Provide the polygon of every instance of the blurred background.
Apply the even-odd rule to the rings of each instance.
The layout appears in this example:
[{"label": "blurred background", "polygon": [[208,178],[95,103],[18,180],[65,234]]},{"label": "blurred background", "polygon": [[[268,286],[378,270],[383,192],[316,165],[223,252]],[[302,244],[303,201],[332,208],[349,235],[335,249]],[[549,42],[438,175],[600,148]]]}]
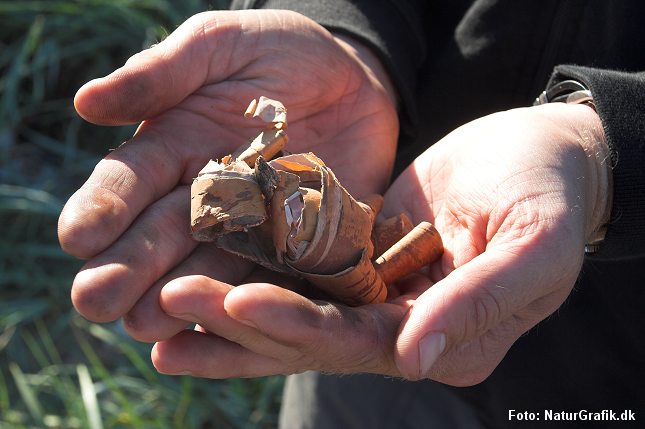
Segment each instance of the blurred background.
[{"label": "blurred background", "polygon": [[150,345],[136,343],[124,334],[121,324],[90,324],[74,312],[68,296],[73,277],[83,263],[61,252],[56,235],[57,218],[67,198],[83,183],[98,160],[134,132],[134,127],[97,127],[80,120],[73,108],[73,95],[85,81],[108,74],[133,54],[158,42],[188,17],[199,11],[227,8],[229,1],[171,0],[84,0],[0,1],[0,428],[275,428],[283,378],[277,377],[248,380],[211,380],[163,376],[154,371],[149,359]]}]

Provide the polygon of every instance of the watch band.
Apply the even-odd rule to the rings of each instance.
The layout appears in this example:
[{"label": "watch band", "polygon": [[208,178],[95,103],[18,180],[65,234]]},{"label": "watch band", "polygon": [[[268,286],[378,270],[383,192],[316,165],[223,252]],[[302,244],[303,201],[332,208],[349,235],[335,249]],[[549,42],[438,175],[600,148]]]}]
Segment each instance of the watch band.
[{"label": "watch band", "polygon": [[533,105],[538,105],[555,102],[562,102],[570,104],[587,104],[595,109],[595,107],[591,93],[585,85],[575,80],[564,80],[548,88],[539,95],[535,100]]}]

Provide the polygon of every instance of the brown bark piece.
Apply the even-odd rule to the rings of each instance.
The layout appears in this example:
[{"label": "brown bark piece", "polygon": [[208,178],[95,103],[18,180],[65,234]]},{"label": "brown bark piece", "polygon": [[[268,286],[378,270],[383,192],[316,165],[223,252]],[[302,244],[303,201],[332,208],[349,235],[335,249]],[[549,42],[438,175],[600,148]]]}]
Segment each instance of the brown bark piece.
[{"label": "brown bark piece", "polygon": [[443,247],[440,235],[433,225],[428,222],[422,222],[414,228],[414,229],[377,259],[375,263],[376,270],[379,274],[384,282],[389,285],[402,278],[422,268],[440,257],[443,252]]},{"label": "brown bark piece", "polygon": [[267,219],[267,215],[262,194],[252,170],[233,168],[220,169],[199,175],[195,180],[191,188],[191,229],[193,237],[200,241],[212,241],[219,235],[234,231],[241,231],[259,225]]},{"label": "brown bark piece", "polygon": [[311,155],[304,156],[291,155],[283,165],[291,167],[298,167],[292,170],[295,174],[299,174],[299,170],[305,173],[303,177],[308,177],[308,171],[304,167],[310,164],[312,171],[319,173],[319,183],[311,188],[320,190],[322,197],[314,237],[300,256],[286,259],[287,264],[297,270],[320,274],[332,274],[343,270],[357,263],[364,248],[371,248],[370,237],[374,215],[371,211],[358,204],[342,186],[333,173],[323,162],[316,157]]},{"label": "brown bark piece", "polygon": [[344,270],[334,274],[327,275],[303,272],[299,272],[299,274],[325,292],[346,304],[351,306],[355,306],[380,303],[384,302],[387,296],[387,287],[375,270],[368,256],[367,251],[363,251],[359,262]]},{"label": "brown bark piece", "polygon": [[272,240],[274,247],[275,256],[278,262],[284,264],[284,259],[288,249],[288,238],[291,231],[291,224],[287,222],[285,203],[286,200],[298,191],[300,182],[297,175],[283,171],[278,171],[278,184],[275,190],[270,204],[271,222],[273,228],[272,235]]},{"label": "brown bark piece", "polygon": [[[272,270],[302,277],[348,305],[358,305],[383,302],[387,295],[387,285],[426,265],[442,253],[441,240],[431,223],[422,223],[410,232],[412,224],[404,214],[375,226],[375,219],[383,204],[381,195],[370,196],[362,201],[356,201],[341,184],[331,169],[312,153],[288,155],[267,161],[281,151],[286,143],[286,110],[281,103],[261,97],[249,105],[245,116],[259,118],[270,125],[248,145],[223,158],[222,162],[210,161],[199,174],[191,186],[191,232],[199,241],[215,241],[219,247],[249,259]],[[376,254],[390,248],[374,262],[370,261],[376,247]]]}]

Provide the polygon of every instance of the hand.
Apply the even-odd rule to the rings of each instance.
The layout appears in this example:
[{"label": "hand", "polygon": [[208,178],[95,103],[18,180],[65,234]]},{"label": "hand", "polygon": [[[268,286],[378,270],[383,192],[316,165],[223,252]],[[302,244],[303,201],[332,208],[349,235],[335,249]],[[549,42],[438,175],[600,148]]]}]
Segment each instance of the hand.
[{"label": "hand", "polygon": [[159,339],[182,330],[184,322],[171,319],[159,310],[158,295],[161,286],[176,277],[199,272],[234,284],[247,275],[253,266],[189,238],[189,184],[209,159],[223,156],[258,134],[262,125],[241,116],[250,101],[262,95],[282,101],[289,110],[289,152],[313,151],[325,161],[356,196],[383,191],[388,182],[394,158],[398,125],[392,93],[377,60],[366,49],[335,37],[315,23],[296,13],[271,11],[207,12],[190,18],[163,42],[130,58],[125,65],[108,76],[88,83],[79,90],[74,103],[81,117],[98,124],[113,125],[141,122],[133,138],[104,158],[87,181],[67,202],[59,222],[60,245],[72,255],[90,259],[77,276],[72,287],[72,301],[81,314],[94,321],[112,321],[126,314],[126,327],[134,337],[144,340]]},{"label": "hand", "polygon": [[152,360],[159,371],[219,378],[301,372],[310,369],[336,373],[371,372],[414,379],[429,378],[453,385],[471,385],[486,379],[518,337],[558,308],[569,293],[581,267],[585,238],[605,220],[609,212],[609,170],[603,162],[607,150],[599,119],[590,107],[556,104],[509,111],[488,116],[461,127],[430,148],[411,165],[386,193],[386,216],[405,211],[416,221],[431,220],[442,235],[445,247],[444,257],[425,274],[412,277],[397,286],[399,295],[384,304],[352,308],[307,299],[285,289],[265,283],[250,283],[235,288],[205,277],[184,277],[170,283],[161,291],[161,306],[170,314],[198,324],[198,330],[187,330],[154,346]]}]

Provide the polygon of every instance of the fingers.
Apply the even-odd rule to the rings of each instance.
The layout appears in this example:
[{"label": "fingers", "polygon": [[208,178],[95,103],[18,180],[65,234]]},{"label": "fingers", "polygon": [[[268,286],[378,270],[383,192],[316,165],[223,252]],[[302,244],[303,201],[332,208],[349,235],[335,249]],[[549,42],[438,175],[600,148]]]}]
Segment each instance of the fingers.
[{"label": "fingers", "polygon": [[[160,303],[164,311],[173,317],[194,323],[199,323],[201,331],[188,333],[183,332],[165,341],[157,343],[152,355],[153,363],[160,372],[174,374],[189,372],[194,375],[216,378],[256,376],[280,373],[285,369],[286,365],[278,360],[274,360],[270,355],[275,354],[283,357],[288,354],[294,354],[291,350],[258,333],[253,327],[229,317],[224,309],[224,298],[234,287],[203,276],[190,276],[177,279],[167,284],[161,292]],[[264,351],[269,356],[257,354],[252,349]],[[253,343],[253,349],[244,347],[245,343]]]},{"label": "fingers", "polygon": [[103,250],[117,239],[145,207],[168,192],[177,182],[182,164],[170,150],[157,139],[142,137],[124,145],[99,162],[89,179],[67,202],[59,218],[58,233],[62,248],[69,253],[82,258],[91,258]]},{"label": "fingers", "polygon": [[[205,83],[209,79],[223,78],[222,74],[228,71],[220,65],[228,63],[234,43],[231,37],[226,37],[227,33],[241,31],[235,15],[218,12],[210,12],[196,15],[186,21],[164,40],[158,44],[131,57],[124,66],[105,77],[90,81],[80,89],[76,95],[74,103],[77,111],[85,120],[102,125],[118,125],[138,122],[155,116],[178,103]],[[223,40],[215,41],[220,35]],[[221,66],[211,68],[213,64]]]},{"label": "fingers", "polygon": [[[396,330],[405,310],[401,307],[389,305],[384,306],[378,305],[353,308],[326,302],[314,302],[292,292],[273,285],[259,283],[244,285],[233,290],[225,297],[224,308],[231,317],[253,327],[262,335],[297,352],[297,360],[290,356],[283,359],[290,364],[289,373],[312,369],[340,373],[363,372],[375,372],[383,374],[393,374],[392,347]],[[248,342],[244,346],[253,349],[255,344]]]},{"label": "fingers", "polygon": [[82,315],[91,320],[102,322],[115,320],[125,314],[152,284],[175,265],[188,256],[198,243],[189,237],[189,226],[187,220],[189,216],[189,196],[187,187],[180,187],[146,210],[116,243],[87,263],[76,276],[72,288],[72,300],[76,308]]},{"label": "fingers", "polygon": [[[132,139],[111,153],[99,163],[86,183],[72,196],[62,212],[59,224],[59,237],[63,249],[69,253],[82,258],[91,258],[114,242],[144,208],[167,193],[179,183],[189,183],[197,172],[209,159],[221,156],[248,137],[235,135],[235,127],[240,120],[230,120],[231,110],[235,110],[235,117],[241,117],[242,105],[232,107],[225,101],[217,101],[218,93],[188,96],[201,86],[212,69],[209,63],[213,47],[197,29],[215,26],[220,32],[231,31],[239,25],[234,17],[224,14],[227,18],[219,28],[220,19],[211,19],[209,15],[199,15],[187,21],[166,40],[155,47],[136,55],[122,68],[107,77],[90,82],[78,92],[75,103],[81,115],[92,122],[115,124],[138,122],[152,117],[181,102],[181,106],[168,115],[143,122]],[[230,47],[232,41],[220,45]],[[228,55],[225,48],[221,55]]]},{"label": "fingers", "polygon": [[[225,99],[247,102],[257,96],[259,83],[286,93],[293,92],[290,82],[281,79],[287,75],[278,65],[292,57],[292,52],[284,52],[289,48],[304,48],[305,39],[320,38],[323,33],[328,43],[331,37],[320,28],[299,14],[286,11],[279,12],[250,10],[233,12],[225,11],[205,12],[192,16],[160,43],[131,57],[122,67],[105,77],[93,80],[80,88],[75,98],[75,106],[79,114],[88,121],[102,125],[114,125],[134,123],[154,117],[176,105],[203,86],[230,80],[227,91],[221,94]],[[246,80],[256,80],[257,84],[239,85]],[[295,31],[294,35],[285,38],[286,30]],[[235,104],[237,109],[246,107]],[[301,57],[300,62],[308,60]]]},{"label": "fingers", "polygon": [[[207,161],[224,153],[236,139],[229,132],[213,125],[207,117],[194,113],[184,112],[162,121],[142,125],[134,137],[100,161],[85,184],[67,202],[59,218],[58,231],[61,246],[67,252],[80,258],[90,258],[102,251],[117,240],[143,209],[168,193],[179,184],[188,184]],[[191,100],[185,103],[197,111],[201,106],[192,106],[203,101]],[[218,137],[219,146],[213,146],[213,135]],[[189,223],[186,217],[183,222]]]},{"label": "fingers", "polygon": [[195,249],[191,255],[150,287],[127,314],[123,317],[124,327],[130,336],[140,341],[151,342],[165,340],[170,338],[185,329],[189,322],[174,317],[164,312],[160,305],[160,296],[162,288],[172,281],[179,278],[198,274],[219,280],[223,284],[239,284],[255,267],[253,263],[217,248],[213,243],[202,243]]},{"label": "fingers", "polygon": [[497,365],[517,338],[560,306],[570,291],[579,268],[580,260],[564,256],[566,252],[556,249],[557,245],[532,251],[530,245],[538,247],[536,242],[527,243],[527,248],[508,247],[501,249],[490,249],[454,271],[419,297],[402,323],[395,351],[397,367],[406,378],[415,379],[428,377],[448,384],[464,386],[478,383],[485,379]]},{"label": "fingers", "polygon": [[[310,369],[338,372],[375,372],[394,375],[395,368],[392,353],[395,332],[406,309],[401,306],[389,305],[369,306],[357,309],[314,302],[283,288],[267,284],[246,284],[229,290],[218,282],[204,277],[188,277],[175,281],[162,290],[161,298],[162,308],[171,315],[196,323],[212,335],[214,347],[224,347],[223,339],[236,344],[239,348],[228,345],[226,350],[236,350],[234,355],[243,360],[247,368],[242,372],[235,366],[236,358],[228,354],[227,362],[217,354],[206,357],[213,361],[209,365],[218,368],[217,377],[250,376],[266,370],[262,375],[299,372]],[[163,368],[181,368],[193,372],[182,359],[182,366],[175,362],[175,338],[158,344],[154,357]],[[282,363],[276,367],[275,361]]]},{"label": "fingers", "polygon": [[219,379],[227,378],[256,377],[268,375],[282,374],[285,366],[281,361],[254,353],[238,344],[213,335],[197,331],[190,331],[186,330],[168,340],[155,344],[151,353],[152,363],[160,373],[174,375],[190,375],[199,377]]}]

